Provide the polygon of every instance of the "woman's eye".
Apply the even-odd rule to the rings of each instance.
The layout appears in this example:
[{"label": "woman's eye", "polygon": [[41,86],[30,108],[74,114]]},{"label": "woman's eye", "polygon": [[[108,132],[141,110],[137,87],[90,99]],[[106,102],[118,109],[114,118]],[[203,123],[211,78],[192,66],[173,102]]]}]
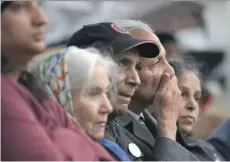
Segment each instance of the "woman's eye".
[{"label": "woman's eye", "polygon": [[17,2],[13,3],[10,8],[15,11],[18,11],[25,8],[27,9],[29,7],[29,3],[25,1],[26,2],[20,2],[22,3]]},{"label": "woman's eye", "polygon": [[89,94],[92,96],[94,96],[98,95],[98,92],[96,91],[91,91]]},{"label": "woman's eye", "polygon": [[200,101],[200,97],[195,97],[195,100],[199,102]]}]

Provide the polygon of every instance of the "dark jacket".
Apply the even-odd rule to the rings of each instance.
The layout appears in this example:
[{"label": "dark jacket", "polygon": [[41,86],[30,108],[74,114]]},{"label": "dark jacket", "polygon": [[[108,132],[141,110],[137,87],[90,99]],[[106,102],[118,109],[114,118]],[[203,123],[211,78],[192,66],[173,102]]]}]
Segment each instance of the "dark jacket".
[{"label": "dark jacket", "polygon": [[209,143],[203,140],[200,140],[195,138],[190,135],[188,135],[182,134],[179,130],[177,133],[177,142],[179,143],[196,156],[199,160],[204,161],[225,161],[225,160],[215,148]]},{"label": "dark jacket", "polygon": [[230,119],[228,119],[220,125],[213,133],[209,136],[208,141],[210,143],[214,146],[216,150],[218,150],[225,159],[225,160],[230,161]]},{"label": "dark jacket", "polygon": [[[107,128],[107,137],[109,133],[110,138],[113,138],[125,151],[130,156],[132,160],[157,161],[199,161],[196,157],[175,141],[165,137],[160,137],[154,138],[153,136],[148,129],[141,126],[134,117],[133,117],[128,113],[124,115],[116,118],[115,120],[111,121]],[[141,156],[139,157],[135,157],[135,153],[134,155],[130,146],[131,142],[137,145],[141,151]]]},{"label": "dark jacket", "polygon": [[56,101],[50,100],[46,100],[41,103],[26,89],[20,85],[9,76],[1,73],[1,141],[1,160],[4,161],[68,161],[72,160],[77,161],[89,161],[104,160],[108,161],[113,159],[98,143],[93,141],[83,132],[79,126],[67,117],[64,108],[59,105]]},{"label": "dark jacket", "polygon": [[[196,139],[190,135],[187,134],[187,135],[178,130],[177,133],[177,142],[179,143],[185,148],[199,159],[199,160],[204,161],[211,161],[224,160],[223,156],[209,143],[203,140]],[[149,124],[151,124],[150,127],[148,127],[151,132],[155,130],[156,130],[156,125],[150,123],[154,123],[150,120],[155,120],[153,116],[146,110],[145,110],[143,114],[145,114],[145,121],[147,124],[145,125],[149,126]]]}]

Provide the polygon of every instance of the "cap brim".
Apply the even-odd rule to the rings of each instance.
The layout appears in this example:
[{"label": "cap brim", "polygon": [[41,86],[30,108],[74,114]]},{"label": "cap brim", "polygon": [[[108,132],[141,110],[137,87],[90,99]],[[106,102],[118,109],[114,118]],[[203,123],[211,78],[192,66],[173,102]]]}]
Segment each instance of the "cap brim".
[{"label": "cap brim", "polygon": [[149,58],[153,58],[159,55],[160,51],[160,49],[157,43],[153,41],[147,40],[136,39],[131,37],[130,38],[118,39],[111,42],[112,47],[113,45],[114,54],[118,54],[118,53],[126,51],[136,47],[140,50],[140,56],[143,57]]}]

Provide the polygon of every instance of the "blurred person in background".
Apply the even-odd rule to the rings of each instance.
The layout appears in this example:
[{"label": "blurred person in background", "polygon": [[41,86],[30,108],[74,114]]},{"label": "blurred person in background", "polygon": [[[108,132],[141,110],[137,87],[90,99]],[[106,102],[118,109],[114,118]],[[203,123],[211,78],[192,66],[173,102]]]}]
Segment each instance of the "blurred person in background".
[{"label": "blurred person in background", "polygon": [[176,40],[173,34],[172,34],[168,32],[156,32],[156,36],[158,37],[164,48],[166,52],[166,58],[168,61],[177,60],[181,60],[183,59],[183,55],[182,57],[181,52],[179,48],[178,47],[177,41]]},{"label": "blurred person in background", "polygon": [[[178,117],[178,129],[180,130],[180,134],[178,131],[177,137],[177,141],[183,146],[189,150],[193,149],[192,153],[196,155],[200,160],[205,160],[203,161],[210,160],[224,160],[222,156],[214,149],[214,147],[205,141],[194,138],[192,134],[192,131],[195,125],[199,119],[200,109],[200,105],[199,103],[202,96],[202,81],[200,72],[196,69],[195,64],[193,66],[192,62],[183,62],[171,61],[170,64],[173,68],[178,79],[178,85],[180,90],[182,94],[182,98],[180,102],[180,106],[179,107],[180,109]],[[199,149],[197,148],[201,147],[202,148],[204,152],[201,154]]]},{"label": "blurred person in background", "polygon": [[[31,87],[24,87],[19,82],[24,67],[31,58],[39,53],[43,52],[45,48],[43,27],[47,22],[46,17],[40,8],[38,1],[1,1],[1,57],[2,61],[1,72],[1,106],[2,110],[1,131],[1,160],[6,161],[53,161],[86,160],[94,161],[99,160],[112,160],[111,156],[98,144],[94,142],[81,130],[79,126],[67,117],[63,107],[53,100],[48,98],[43,91],[41,87],[37,84],[35,79],[29,78]],[[28,88],[32,88],[35,90],[30,92]]]},{"label": "blurred person in background", "polygon": [[217,129],[213,131],[211,135],[209,136],[208,141],[210,143],[215,147],[215,149],[219,151],[221,155],[225,158],[226,161],[230,161],[230,139],[230,120],[229,118],[223,122]]},{"label": "blurred person in background", "polygon": [[[177,126],[177,121],[179,110],[179,101],[177,97],[182,97],[176,95],[180,94],[177,84],[177,81],[173,82],[173,77],[175,77],[174,71],[165,58],[165,51],[159,40],[148,25],[140,21],[130,20],[122,20],[115,22],[117,26],[126,30],[135,38],[152,40],[160,45],[160,54],[154,58],[141,58],[141,64],[140,62],[141,69],[139,73],[141,84],[137,89],[129,105],[129,113],[115,119],[118,123],[126,129],[141,149],[142,153],[147,157],[151,157],[151,151],[158,143],[154,141],[161,140],[161,145],[160,149],[164,150],[164,155],[152,157],[153,158],[168,160],[184,160],[190,158],[195,160],[191,154],[195,154],[197,150],[205,150],[202,145],[196,147],[195,151],[193,147],[187,147],[187,150],[182,147],[176,142]],[[208,155],[201,153],[200,159],[211,160]],[[151,105],[150,109],[154,112],[154,120],[146,109]],[[173,150],[173,155],[169,153]],[[171,78],[171,85],[170,81]]]}]

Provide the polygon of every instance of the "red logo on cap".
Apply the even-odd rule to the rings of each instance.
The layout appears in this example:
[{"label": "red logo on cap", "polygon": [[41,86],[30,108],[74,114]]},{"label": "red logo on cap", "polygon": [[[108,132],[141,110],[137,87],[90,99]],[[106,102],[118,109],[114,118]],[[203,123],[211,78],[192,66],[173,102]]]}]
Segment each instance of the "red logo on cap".
[{"label": "red logo on cap", "polygon": [[125,30],[120,28],[114,24],[111,24],[112,29],[119,33],[125,34],[129,34],[128,31]]}]

